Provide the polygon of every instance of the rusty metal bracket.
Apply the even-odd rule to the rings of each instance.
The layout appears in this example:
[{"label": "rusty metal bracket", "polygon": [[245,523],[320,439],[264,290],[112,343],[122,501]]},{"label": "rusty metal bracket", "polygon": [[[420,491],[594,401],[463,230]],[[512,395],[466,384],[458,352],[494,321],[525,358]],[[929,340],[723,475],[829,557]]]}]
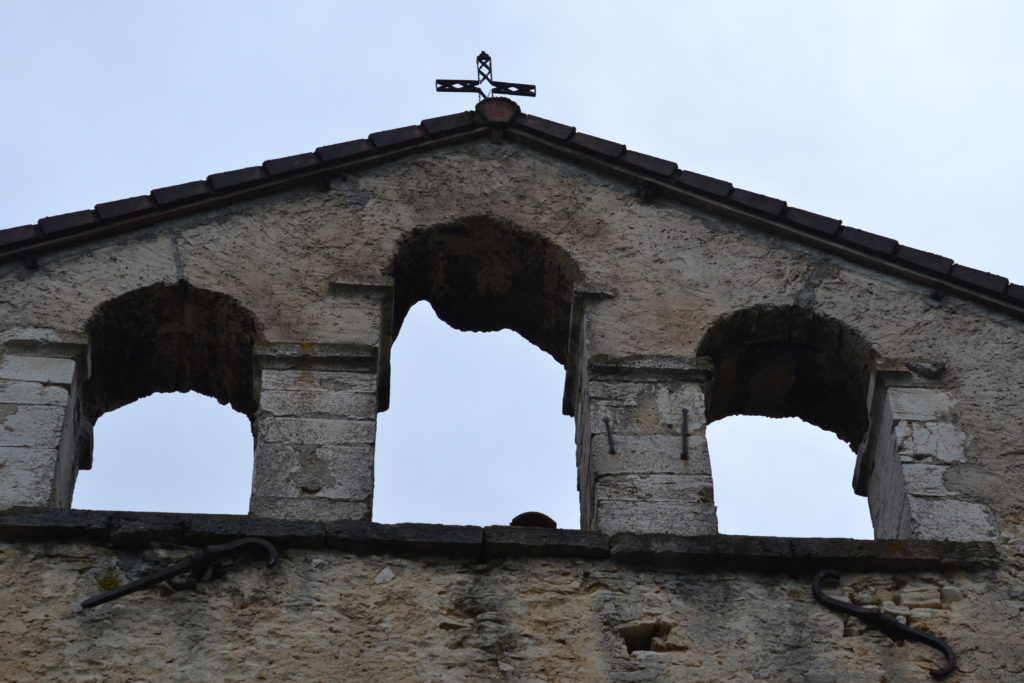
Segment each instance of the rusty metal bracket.
[{"label": "rusty metal bracket", "polygon": [[916,640],[936,649],[946,656],[946,664],[940,668],[929,672],[934,679],[942,679],[956,669],[956,654],[945,640],[901,623],[891,616],[830,597],[822,590],[822,583],[828,581],[838,583],[840,576],[836,570],[824,570],[817,573],[812,582],[812,591],[816,601],[835,611],[853,615],[870,627],[881,631],[894,640]]},{"label": "rusty metal bracket", "polygon": [[260,549],[266,552],[268,568],[277,562],[278,552],[274,545],[262,538],[247,537],[223,544],[207,546],[184,560],[158,572],[89,598],[81,603],[83,608],[89,608],[160,583],[165,581],[169,583],[172,578],[188,573],[195,582],[203,580],[210,570],[220,567],[223,560],[234,557],[247,550]]}]

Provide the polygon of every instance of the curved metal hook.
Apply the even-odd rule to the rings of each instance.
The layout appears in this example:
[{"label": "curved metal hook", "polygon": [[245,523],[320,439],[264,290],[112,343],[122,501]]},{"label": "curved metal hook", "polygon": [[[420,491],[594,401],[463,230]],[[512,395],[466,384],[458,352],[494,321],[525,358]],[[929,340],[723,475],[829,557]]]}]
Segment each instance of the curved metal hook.
[{"label": "curved metal hook", "polygon": [[273,566],[278,561],[278,552],[275,546],[265,539],[256,537],[246,537],[237,540],[222,544],[209,546],[204,549],[204,555],[214,559],[233,554],[237,551],[248,546],[258,547],[266,551],[267,557],[267,567]]},{"label": "curved metal hook", "polygon": [[942,667],[929,672],[934,679],[942,679],[956,668],[956,654],[945,640],[903,624],[890,616],[830,597],[823,590],[821,584],[825,581],[839,582],[840,574],[835,570],[822,570],[813,578],[812,591],[816,600],[830,609],[853,615],[870,627],[877,629],[894,639],[907,639],[919,641],[942,652],[946,658],[946,664]]}]

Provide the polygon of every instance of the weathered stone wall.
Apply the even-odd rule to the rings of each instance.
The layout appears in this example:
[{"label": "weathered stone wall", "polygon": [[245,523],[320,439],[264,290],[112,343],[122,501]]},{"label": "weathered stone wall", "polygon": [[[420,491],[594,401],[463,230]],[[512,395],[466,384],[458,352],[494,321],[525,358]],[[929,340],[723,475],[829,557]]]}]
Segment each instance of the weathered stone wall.
[{"label": "weathered stone wall", "polygon": [[[818,387],[792,370],[822,349],[850,349],[844,369],[815,390],[854,391],[843,378],[859,372],[856,398],[866,415],[825,424],[861,448],[857,490],[869,496],[878,536],[952,540],[951,553],[978,539],[995,542],[988,564],[851,567],[836,594],[883,610],[947,637],[961,654],[961,680],[1019,680],[1024,672],[1020,623],[1024,592],[1024,330],[1021,320],[843,256],[786,239],[749,217],[638,195],[636,188],[520,145],[478,141],[413,154],[289,190],[163,221],[130,233],[40,255],[33,271],[14,261],[0,266],[0,506],[67,507],[77,468],[88,466],[91,419],[83,389],[102,371],[90,325],[107,302],[154,285],[216,294],[251,315],[254,329],[236,368],[252,372],[251,412],[256,436],[253,513],[295,520],[367,520],[372,505],[374,416],[387,405],[388,350],[408,297],[437,296],[451,321],[476,330],[503,323],[491,313],[540,299],[538,321],[508,319],[526,336],[553,353],[565,348],[566,406],[576,416],[582,519],[587,530],[680,533],[672,543],[716,531],[712,480],[703,434],[711,396],[726,396],[714,410],[743,403],[720,382]],[[188,552],[148,526],[135,540],[144,551],[114,540],[7,535],[0,559],[0,676],[13,680],[427,679],[431,680],[920,680],[936,659],[923,645],[898,646],[812,603],[808,587],[814,566],[850,563],[843,553],[796,561],[794,540],[733,568],[715,552],[662,555],[661,568],[651,571],[614,552],[601,557],[467,558],[442,552],[408,557],[351,554],[351,548],[294,547],[270,573],[250,567],[196,592],[139,596],[87,613],[74,606],[79,599]],[[761,343],[804,349],[792,356],[727,351],[718,360],[701,358],[710,331],[726,318]],[[496,236],[523,235],[531,250],[528,273],[516,259],[497,259],[482,273],[473,226]],[[416,244],[431,248],[431,273],[417,276]],[[814,398],[782,404],[809,420]],[[776,325],[794,312],[816,323],[806,326]],[[735,360],[765,374],[717,371]],[[235,390],[211,385],[210,392],[227,402]],[[834,336],[808,344],[806,329]],[[172,321],[162,335],[189,329]],[[441,225],[444,240],[428,238]]]},{"label": "weathered stone wall", "polygon": [[[826,587],[831,596],[868,606],[944,637],[958,653],[959,681],[1015,681],[1024,674],[1019,618],[1024,595],[984,544],[761,539],[738,537],[685,538],[602,535],[532,529],[368,525],[319,528],[301,523],[279,525],[211,516],[109,515],[81,511],[54,521],[38,515],[0,516],[0,537],[23,540],[0,542],[1,681],[459,680],[560,681],[916,681],[945,662],[937,651],[918,643],[898,643],[814,602],[809,585],[817,568],[835,564],[842,572],[841,585]],[[178,561],[192,551],[169,540],[184,537],[197,543],[260,532],[282,547],[280,563],[268,569],[255,559],[191,590],[156,587],[87,610],[78,605],[84,598]]]},{"label": "weathered stone wall", "polygon": [[[39,269],[30,272],[17,262],[0,266],[0,318],[7,338],[17,338],[25,328],[45,328],[48,334],[84,334],[92,317],[105,302],[150,285],[186,282],[190,288],[226,295],[255,317],[259,345],[291,345],[316,359],[346,348],[376,357],[381,405],[386,405],[387,351],[393,329],[390,282],[393,257],[410,234],[443,225],[495,225],[537,236],[571,259],[577,271],[573,354],[566,360],[577,386],[569,402],[586,395],[587,364],[596,358],[662,358],[691,363],[714,322],[742,310],[793,307],[835,322],[861,337],[877,359],[888,362],[945,363],[945,373],[929,381],[949,402],[948,422],[965,435],[964,454],[941,469],[946,488],[965,502],[987,506],[990,522],[1019,519],[1022,501],[1021,420],[1023,409],[1022,323],[1004,315],[787,240],[747,224],[670,201],[641,201],[632,187],[514,144],[476,142],[408,157],[332,180],[327,188],[309,186],[173,220],[119,237],[40,256]],[[322,507],[324,514],[366,518],[373,476],[359,474],[360,491],[330,475],[358,452],[372,453],[372,414],[365,411],[332,425],[346,433],[296,445],[316,447],[324,458],[290,455],[289,482],[256,481],[268,510],[300,517]],[[633,473],[615,472],[580,487],[621,497],[620,512],[630,507],[630,491],[675,473],[677,464],[666,459]],[[321,413],[273,415],[280,401],[256,411],[257,437],[282,433],[276,426],[302,419],[305,433],[326,429]],[[624,444],[636,436],[650,444],[681,429],[677,405],[658,424],[616,423]],[[592,447],[605,434],[604,415],[583,406],[572,406],[587,419],[578,420],[581,469]],[[713,504],[695,469],[685,495],[652,501],[685,507]],[[2,409],[6,426],[20,423],[35,406],[11,404]],[[278,502],[286,490],[313,499],[287,514]],[[609,530],[626,530],[646,516],[609,515]],[[703,431],[698,402],[692,404],[694,451],[700,453]],[[300,468],[327,474],[309,487],[295,481]],[[517,281],[498,275],[477,283],[481,291]],[[685,531],[672,525],[650,530]],[[271,381],[270,369],[255,381]],[[660,392],[673,381],[665,375]],[[29,448],[12,442],[2,448]]]}]

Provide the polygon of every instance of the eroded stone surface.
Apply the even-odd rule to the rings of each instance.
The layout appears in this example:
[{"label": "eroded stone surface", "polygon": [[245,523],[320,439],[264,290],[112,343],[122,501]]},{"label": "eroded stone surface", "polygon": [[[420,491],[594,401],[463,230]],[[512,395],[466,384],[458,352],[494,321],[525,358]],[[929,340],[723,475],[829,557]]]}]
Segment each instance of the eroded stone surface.
[{"label": "eroded stone surface", "polygon": [[[846,576],[837,593],[948,637],[961,655],[961,680],[1019,680],[1024,674],[1019,626],[1024,599],[1024,325],[1015,318],[783,238],[752,224],[666,200],[638,201],[634,187],[516,145],[481,142],[421,153],[331,180],[176,218],[125,235],[40,256],[37,271],[13,262],[0,266],[0,406],[3,506],[58,490],[48,501],[69,499],[76,458],[93,415],[124,400],[95,377],[120,364],[116,348],[135,330],[103,305],[147,288],[191,311],[181,320],[146,318],[151,337],[171,336],[184,359],[190,332],[214,348],[230,337],[244,353],[212,354],[161,379],[168,387],[223,375],[208,391],[238,404],[255,420],[260,468],[252,512],[273,517],[361,521],[370,515],[376,384],[386,378],[386,350],[411,297],[435,297],[455,325],[490,330],[502,315],[574,372],[566,404],[576,408],[584,527],[703,534],[715,531],[713,487],[703,435],[705,421],[737,411],[804,416],[858,445],[866,429],[867,368],[887,358],[945,364],[945,373],[917,375],[890,390],[887,425],[875,445],[872,512],[878,536],[996,540],[1001,560],[997,569],[922,575],[883,573]],[[55,541],[0,549],[0,652],[18,664],[0,668],[7,679],[334,680],[921,680],[936,655],[914,644],[900,646],[810,602],[809,577],[709,568],[648,572],[602,560],[496,559],[485,565],[444,559],[359,558],[332,551],[292,551],[272,573],[247,567],[223,582],[162,597],[156,591],[86,614],[73,601],[183,556],[183,548],[151,549],[141,554]],[[90,363],[45,353],[31,344],[84,345],[93,323],[107,319],[109,333],[92,332],[94,367],[93,413],[77,405]],[[239,324],[217,327],[184,291],[213,293]],[[479,249],[484,233],[502,245],[502,259]],[[273,367],[249,362],[263,348],[277,349]],[[408,549],[418,542],[387,537],[373,542]],[[145,542],[122,524],[119,544]],[[502,552],[521,558],[529,554],[507,538]],[[705,350],[715,371],[693,372]],[[480,550],[457,534],[450,547]],[[517,239],[529,248],[521,264],[515,257]],[[609,375],[589,377],[590,360]],[[323,347],[354,350],[328,358]],[[619,376],[608,359],[624,359]]]},{"label": "eroded stone surface", "polygon": [[[647,572],[602,559],[504,559],[482,563],[383,556],[360,557],[334,551],[288,550],[273,569],[247,562],[221,578],[176,593],[159,586],[86,611],[76,604],[86,597],[176,561],[192,550],[174,546],[117,551],[81,543],[0,544],[0,650],[19,664],[0,671],[0,680],[240,680],[437,680],[633,681],[809,680],[832,681],[925,680],[941,658],[934,650],[912,642],[896,648],[887,638],[813,602],[809,576],[695,569]],[[943,635],[954,645],[960,659],[959,680],[1015,680],[1024,669],[1017,622],[1021,605],[1008,600],[997,573],[948,571],[880,575],[848,573],[830,595],[878,607],[913,626]],[[947,603],[937,602],[940,586],[961,591],[966,598]]]}]

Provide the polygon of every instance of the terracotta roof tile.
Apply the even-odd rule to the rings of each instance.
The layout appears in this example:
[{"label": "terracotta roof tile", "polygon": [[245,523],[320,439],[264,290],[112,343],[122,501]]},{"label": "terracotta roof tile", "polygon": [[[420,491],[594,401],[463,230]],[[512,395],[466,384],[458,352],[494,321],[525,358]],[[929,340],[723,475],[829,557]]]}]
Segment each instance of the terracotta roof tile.
[{"label": "terracotta roof tile", "polygon": [[95,205],[95,210],[101,220],[111,220],[117,218],[121,218],[140,213],[153,209],[156,205],[154,201],[147,195],[135,197],[103,203]]},{"label": "terracotta roof tile", "polygon": [[424,131],[419,125],[413,125],[374,133],[369,136],[370,140],[377,149],[385,149],[413,143],[420,140],[424,137]]},{"label": "terracotta roof tile", "polygon": [[37,239],[38,235],[35,225],[25,225],[21,226],[0,230],[0,248],[20,246],[33,241]]},{"label": "terracotta roof tile", "polygon": [[928,252],[909,247],[901,244],[896,251],[896,260],[905,264],[929,271],[937,275],[947,275],[954,264],[951,259]]},{"label": "terracotta roof tile", "polygon": [[269,176],[274,177],[290,173],[315,167],[321,164],[315,153],[306,153],[265,161],[262,166]]},{"label": "terracotta roof tile", "polygon": [[730,202],[747,209],[766,216],[774,218],[779,217],[786,208],[786,202],[770,197],[745,190],[737,188],[727,197]]},{"label": "terracotta roof tile", "polygon": [[959,265],[954,265],[950,272],[950,276],[955,280],[967,284],[995,293],[1003,293],[1006,289],[1009,283],[1007,278],[965,266]]},{"label": "terracotta roof tile", "polygon": [[[318,148],[315,152],[268,160],[263,165],[211,175],[206,181],[195,181],[153,190],[148,197],[136,197],[98,204],[95,211],[86,210],[41,219],[38,224],[0,230],[0,255],[46,250],[50,238],[82,232],[80,239],[90,239],[93,234],[104,234],[102,226],[128,217],[150,216],[157,221],[163,209],[176,205],[197,204],[217,190],[223,201],[230,201],[230,192],[263,184],[270,188],[278,186],[277,179],[290,173],[370,158],[379,152],[414,145],[419,142],[472,130],[507,126],[532,134],[554,153],[569,147],[626,171],[664,178],[680,190],[717,200],[720,210],[728,211],[731,205],[820,237],[829,238],[877,258],[891,260],[928,275],[956,283],[959,287],[1001,297],[1007,302],[1024,310],[1024,286],[1008,284],[1006,278],[952,263],[951,259],[897,244],[895,240],[847,226],[837,220],[789,206],[781,200],[734,187],[731,183],[687,170],[678,170],[674,162],[628,150],[622,144],[577,132],[573,127],[520,112],[517,104],[505,98],[489,98],[478,103],[476,110],[427,119],[417,125],[373,133],[368,140],[354,140]],[[53,244],[67,244],[66,238]],[[675,195],[685,201],[686,194]]]},{"label": "terracotta roof tile", "polygon": [[461,112],[459,113],[422,120],[421,124],[422,128],[430,135],[437,135],[448,133],[460,132],[472,128],[477,125],[474,115],[470,112]]},{"label": "terracotta roof tile", "polygon": [[678,168],[676,163],[642,153],[631,151],[626,151],[621,160],[622,164],[634,170],[655,175],[668,177],[674,174]]},{"label": "terracotta roof tile", "polygon": [[834,237],[841,227],[841,221],[794,207],[787,207],[784,213],[783,217],[786,222],[809,231],[815,233],[830,237]]},{"label": "terracotta roof tile", "polygon": [[45,237],[62,234],[91,226],[97,222],[97,216],[93,210],[83,210],[40,219],[38,223],[39,228]]},{"label": "terracotta roof tile", "polygon": [[208,195],[211,191],[209,186],[206,181],[200,180],[180,184],[156,189],[150,192],[151,198],[160,206],[164,206],[190,200],[194,200]]},{"label": "terracotta roof tile", "polygon": [[610,159],[618,159],[626,149],[624,145],[586,134],[577,132],[569,141],[570,146]]},{"label": "terracotta roof tile", "polygon": [[1016,284],[1010,284],[1007,290],[1006,294],[1008,298],[1020,304],[1024,304],[1024,286]]},{"label": "terracotta roof tile", "polygon": [[839,241],[880,255],[891,256],[899,245],[897,241],[870,232],[847,226],[844,225],[838,237]]},{"label": "terracotta roof tile", "polygon": [[256,183],[267,177],[265,172],[261,166],[254,166],[235,170],[213,174],[207,177],[207,181],[214,191],[221,191],[238,188]]},{"label": "terracotta roof tile", "polygon": [[674,178],[675,184],[679,185],[689,190],[709,195],[720,198],[726,198],[733,190],[733,186],[731,183],[690,171],[682,170],[677,173]]},{"label": "terracotta roof tile", "polygon": [[374,151],[373,145],[367,139],[361,139],[320,147],[315,152],[318,157],[323,163],[327,164],[350,160],[368,155]]},{"label": "terracotta roof tile", "polygon": [[530,131],[552,139],[564,142],[570,138],[575,132],[575,128],[539,117],[529,115],[525,115],[517,120],[517,125]]}]

